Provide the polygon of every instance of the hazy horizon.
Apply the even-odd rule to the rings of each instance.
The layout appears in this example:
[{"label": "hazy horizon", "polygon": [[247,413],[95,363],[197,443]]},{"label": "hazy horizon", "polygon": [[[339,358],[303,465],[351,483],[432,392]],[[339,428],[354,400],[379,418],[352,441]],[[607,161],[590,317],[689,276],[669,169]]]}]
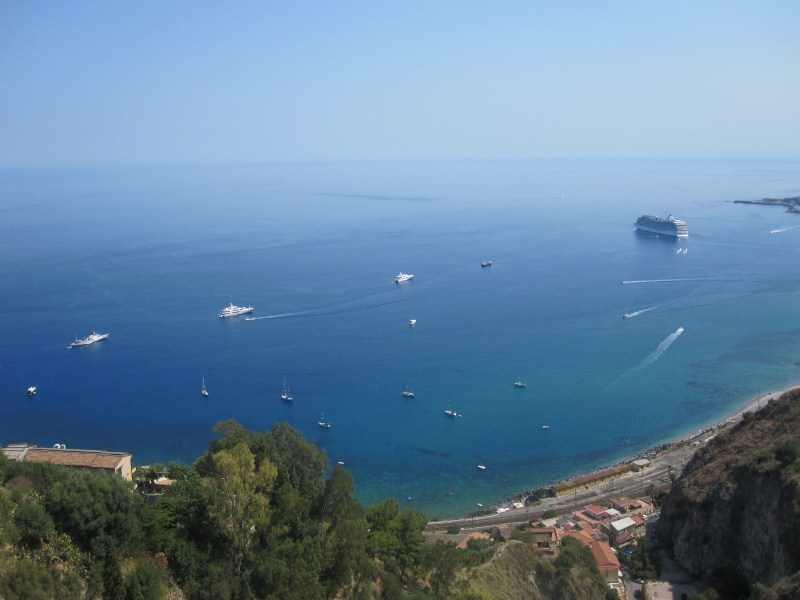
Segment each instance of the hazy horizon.
[{"label": "hazy horizon", "polygon": [[800,121],[798,115],[800,41],[793,30],[800,19],[800,3],[678,2],[666,5],[617,1],[607,3],[449,2],[309,2],[293,3],[171,4],[26,3],[0,2],[0,168],[228,164],[360,161],[564,158],[800,158]]}]

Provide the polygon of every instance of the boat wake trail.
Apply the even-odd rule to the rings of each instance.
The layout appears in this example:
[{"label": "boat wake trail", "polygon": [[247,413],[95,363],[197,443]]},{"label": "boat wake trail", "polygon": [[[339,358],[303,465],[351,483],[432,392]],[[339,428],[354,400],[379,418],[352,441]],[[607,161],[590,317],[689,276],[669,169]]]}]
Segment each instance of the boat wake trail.
[{"label": "boat wake trail", "polygon": [[601,396],[605,398],[610,396],[614,390],[619,390],[621,385],[625,389],[630,389],[630,385],[638,381],[637,377],[643,370],[657,361],[684,331],[684,327],[679,327],[677,330],[668,336],[659,344],[657,348],[640,363],[624,372],[604,387],[601,392]]},{"label": "boat wake trail", "polygon": [[797,228],[800,227],[800,225],[797,225],[786,228],[776,229],[770,231],[769,233],[772,234],[781,233],[789,231]]},{"label": "boat wake trail", "polygon": [[684,332],[684,328],[680,327],[677,330],[665,338],[651,354],[644,359],[641,366],[649,365],[655,362],[672,344]]},{"label": "boat wake trail", "polygon": [[314,317],[373,309],[401,302],[406,302],[415,298],[403,298],[401,299],[366,305],[348,306],[348,303],[334,307],[329,307],[297,312],[276,314],[258,317],[249,317],[244,320],[251,321],[269,319],[276,319]]},{"label": "boat wake trail", "polygon": [[674,279],[659,279],[637,280],[627,280],[621,281],[621,284],[639,284],[650,283],[673,282],[678,282],[701,281],[714,281],[706,278],[676,278]]}]

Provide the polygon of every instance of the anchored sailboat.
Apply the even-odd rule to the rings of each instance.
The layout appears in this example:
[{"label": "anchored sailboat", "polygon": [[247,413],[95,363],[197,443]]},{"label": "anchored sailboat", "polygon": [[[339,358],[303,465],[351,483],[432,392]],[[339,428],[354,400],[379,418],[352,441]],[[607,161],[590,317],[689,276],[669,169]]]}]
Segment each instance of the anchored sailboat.
[{"label": "anchored sailboat", "polygon": [[289,402],[293,402],[293,397],[289,394],[289,390],[287,386],[285,378],[284,377],[283,388],[283,392],[281,395],[281,399],[284,401]]},{"label": "anchored sailboat", "polygon": [[204,375],[202,379],[201,390],[201,396],[205,397],[209,397],[209,393],[207,390],[205,384],[204,377]]}]

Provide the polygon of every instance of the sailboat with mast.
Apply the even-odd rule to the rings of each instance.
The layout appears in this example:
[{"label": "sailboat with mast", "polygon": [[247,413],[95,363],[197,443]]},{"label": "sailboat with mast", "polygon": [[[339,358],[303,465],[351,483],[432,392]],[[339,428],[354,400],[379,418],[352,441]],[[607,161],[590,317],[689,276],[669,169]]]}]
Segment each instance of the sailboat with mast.
[{"label": "sailboat with mast", "polygon": [[283,391],[281,395],[281,399],[284,401],[289,402],[293,402],[293,397],[289,394],[289,390],[286,383],[286,379],[284,377],[283,387]]},{"label": "sailboat with mast", "polygon": [[408,385],[406,384],[405,383],[404,389],[402,393],[403,396],[407,398],[414,398],[415,394],[414,394],[413,390],[409,389]]},{"label": "sailboat with mast", "polygon": [[209,393],[207,390],[205,384],[204,375],[202,379],[201,390],[201,396],[205,397],[209,397]]},{"label": "sailboat with mast", "polygon": [[322,412],[320,418],[318,422],[318,426],[324,429],[331,429],[331,424],[330,422],[326,420],[324,412]]}]

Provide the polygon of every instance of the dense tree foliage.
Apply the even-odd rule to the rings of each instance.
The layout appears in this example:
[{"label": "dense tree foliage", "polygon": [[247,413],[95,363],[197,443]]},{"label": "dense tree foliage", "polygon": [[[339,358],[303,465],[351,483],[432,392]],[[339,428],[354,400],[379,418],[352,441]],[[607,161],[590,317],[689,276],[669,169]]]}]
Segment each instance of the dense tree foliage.
[{"label": "dense tree foliage", "polygon": [[[402,508],[393,498],[366,509],[354,498],[355,486],[351,475],[341,466],[330,469],[326,455],[285,423],[263,433],[250,432],[231,420],[216,426],[217,437],[193,466],[153,464],[136,472],[137,487],[112,476],[48,465],[8,462],[0,453],[0,598],[160,599],[166,597],[167,585],[178,586],[188,600],[372,598],[436,598],[448,596],[458,564],[451,546],[424,547],[422,531],[428,519],[421,512]],[[163,475],[175,481],[162,494],[156,482]]]}]

